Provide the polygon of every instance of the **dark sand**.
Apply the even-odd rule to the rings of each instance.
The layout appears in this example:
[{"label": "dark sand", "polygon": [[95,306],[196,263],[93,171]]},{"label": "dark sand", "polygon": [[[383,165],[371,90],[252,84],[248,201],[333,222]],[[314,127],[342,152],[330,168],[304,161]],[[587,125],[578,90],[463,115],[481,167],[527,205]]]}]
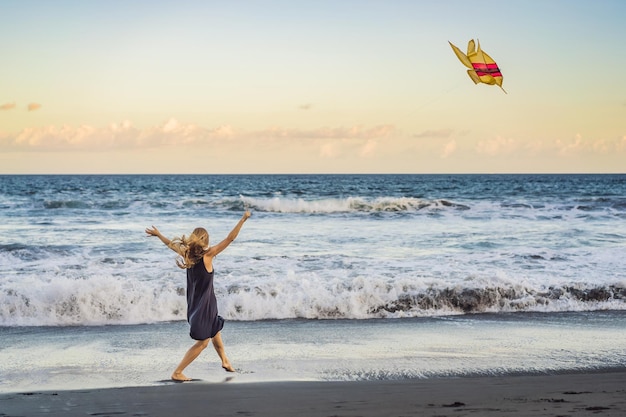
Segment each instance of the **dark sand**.
[{"label": "dark sand", "polygon": [[168,383],[160,386],[86,390],[15,393],[0,395],[0,416],[186,416],[312,416],[328,417],[335,416],[440,416],[626,416],[626,370],[614,372],[527,376],[445,378],[396,381],[241,383],[208,383],[199,381],[181,384]]}]

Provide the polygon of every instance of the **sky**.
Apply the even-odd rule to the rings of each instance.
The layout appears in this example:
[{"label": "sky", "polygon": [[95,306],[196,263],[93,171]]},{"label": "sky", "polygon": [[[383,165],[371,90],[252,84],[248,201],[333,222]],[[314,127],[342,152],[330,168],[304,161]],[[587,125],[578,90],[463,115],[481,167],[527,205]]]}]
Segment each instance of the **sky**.
[{"label": "sky", "polygon": [[[143,174],[350,173],[625,173],[626,163],[626,0],[532,0],[483,3],[453,0],[167,1],[0,0],[0,174]],[[447,42],[464,49],[472,38],[497,62],[504,76],[503,88],[473,83]]]}]

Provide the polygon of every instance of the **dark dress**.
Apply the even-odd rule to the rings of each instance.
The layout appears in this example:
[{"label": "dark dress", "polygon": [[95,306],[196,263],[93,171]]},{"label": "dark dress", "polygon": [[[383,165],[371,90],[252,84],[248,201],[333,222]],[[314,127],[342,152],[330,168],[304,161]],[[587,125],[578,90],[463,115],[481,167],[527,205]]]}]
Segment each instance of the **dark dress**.
[{"label": "dark dress", "polygon": [[190,335],[192,339],[199,340],[203,340],[214,337],[224,327],[224,319],[218,315],[217,301],[215,295],[213,282],[214,272],[208,272],[202,259],[192,267],[187,269],[187,301],[188,305],[187,316],[190,327]]}]

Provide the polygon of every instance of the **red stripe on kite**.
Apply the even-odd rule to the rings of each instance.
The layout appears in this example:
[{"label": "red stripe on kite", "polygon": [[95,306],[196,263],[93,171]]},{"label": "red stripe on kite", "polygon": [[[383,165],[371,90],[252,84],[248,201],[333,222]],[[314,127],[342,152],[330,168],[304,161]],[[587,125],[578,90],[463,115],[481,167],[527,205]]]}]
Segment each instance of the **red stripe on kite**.
[{"label": "red stripe on kite", "polygon": [[502,76],[502,75],[497,65],[495,64],[473,63],[472,65],[478,76],[488,75],[497,76]]}]

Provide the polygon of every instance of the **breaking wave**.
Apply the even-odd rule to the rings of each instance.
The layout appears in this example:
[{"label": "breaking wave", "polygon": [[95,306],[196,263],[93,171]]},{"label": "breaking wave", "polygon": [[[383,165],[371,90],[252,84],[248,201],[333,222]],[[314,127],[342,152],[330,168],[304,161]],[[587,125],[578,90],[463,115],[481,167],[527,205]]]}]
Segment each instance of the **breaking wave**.
[{"label": "breaking wave", "polygon": [[248,198],[243,200],[245,205],[257,211],[264,212],[287,213],[323,213],[321,214],[356,212],[368,213],[387,212],[415,212],[421,210],[441,210],[447,208],[461,210],[469,210],[469,206],[442,199],[433,200],[407,197],[382,197],[371,199],[357,197],[337,198],[310,200],[279,197],[265,199]]},{"label": "breaking wave", "polygon": [[[453,285],[430,285],[404,280],[389,282],[382,279],[356,278],[347,282],[298,279],[294,277],[285,281],[242,282],[216,286],[221,315],[230,320],[250,321],[280,319],[358,319],[420,317],[501,312],[545,312],[611,310],[626,310],[626,287],[623,283],[601,286],[574,284],[538,288],[504,283],[485,285],[469,282],[467,286]],[[40,280],[28,279],[3,283],[0,287],[0,326],[53,326],[151,323],[186,319],[185,288],[173,282],[155,282],[101,276],[84,279],[75,279],[56,277],[52,280]]]}]

